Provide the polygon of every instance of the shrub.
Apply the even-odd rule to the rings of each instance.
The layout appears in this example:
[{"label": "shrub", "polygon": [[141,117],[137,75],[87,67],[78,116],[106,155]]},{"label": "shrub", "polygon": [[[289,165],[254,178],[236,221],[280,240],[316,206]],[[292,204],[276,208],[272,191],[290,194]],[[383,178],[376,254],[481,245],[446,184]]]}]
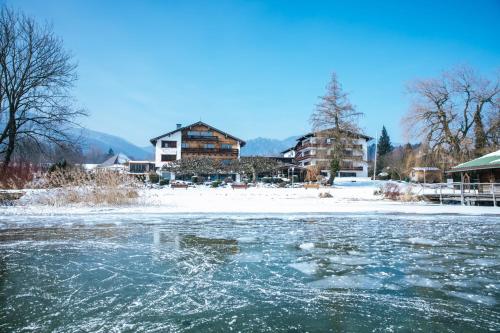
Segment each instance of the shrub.
[{"label": "shrub", "polygon": [[211,187],[214,188],[216,188],[220,186],[221,182],[219,181],[215,181],[211,183]]},{"label": "shrub", "polygon": [[169,180],[163,179],[162,178],[159,182],[160,187],[161,186],[164,186],[169,184]]},{"label": "shrub", "polygon": [[35,173],[39,171],[38,169],[30,164],[26,163],[27,164],[19,164],[9,165],[3,173],[3,167],[0,163],[0,188],[5,189],[21,189],[26,187],[29,183],[33,181]]},{"label": "shrub", "polygon": [[60,161],[51,165],[48,171],[50,173],[54,172],[55,171],[64,169],[68,169],[71,167],[67,162],[66,160],[61,160],[63,161]]},{"label": "shrub", "polygon": [[385,198],[393,200],[397,200],[400,199],[401,194],[401,190],[398,184],[396,183],[389,182],[384,185],[382,191]]},{"label": "shrub", "polygon": [[160,180],[160,178],[158,174],[154,172],[150,172],[148,175],[149,182],[155,184],[159,182]]}]

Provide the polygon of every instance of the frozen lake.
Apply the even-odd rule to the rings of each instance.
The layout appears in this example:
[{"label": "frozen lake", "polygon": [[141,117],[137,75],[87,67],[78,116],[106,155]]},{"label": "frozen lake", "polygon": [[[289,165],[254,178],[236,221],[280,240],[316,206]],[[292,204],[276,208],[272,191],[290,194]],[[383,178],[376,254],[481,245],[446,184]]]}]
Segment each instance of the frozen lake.
[{"label": "frozen lake", "polygon": [[272,216],[184,217],[153,214],[105,214],[99,215],[49,216],[0,216],[0,332],[218,332],[225,331],[310,332],[341,331],[362,332],[429,331],[463,332],[500,331],[500,217],[494,216],[343,215],[300,217]]}]

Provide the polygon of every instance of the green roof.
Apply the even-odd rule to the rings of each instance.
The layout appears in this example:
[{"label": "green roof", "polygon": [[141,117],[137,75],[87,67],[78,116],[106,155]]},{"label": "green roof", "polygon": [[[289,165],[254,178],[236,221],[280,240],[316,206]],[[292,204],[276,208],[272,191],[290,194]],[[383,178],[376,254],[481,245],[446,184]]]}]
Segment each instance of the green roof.
[{"label": "green roof", "polygon": [[451,171],[465,171],[472,170],[489,169],[500,168],[500,150],[475,159],[458,165],[452,168]]}]

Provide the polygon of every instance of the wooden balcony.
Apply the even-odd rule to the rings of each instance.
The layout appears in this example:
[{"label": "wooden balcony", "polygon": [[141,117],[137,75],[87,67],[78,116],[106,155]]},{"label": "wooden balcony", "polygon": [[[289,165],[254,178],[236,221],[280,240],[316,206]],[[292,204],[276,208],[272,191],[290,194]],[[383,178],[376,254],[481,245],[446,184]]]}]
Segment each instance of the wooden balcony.
[{"label": "wooden balcony", "polygon": [[231,149],[211,148],[182,148],[182,153],[191,154],[198,154],[203,155],[208,154],[206,155],[212,154],[229,155],[234,156],[238,156],[238,149]]},{"label": "wooden balcony", "polygon": [[312,158],[316,157],[316,155],[308,154],[303,155],[305,156],[296,156],[295,159],[297,161],[306,160],[304,159]]},{"label": "wooden balcony", "polygon": [[218,141],[218,137],[216,136],[200,136],[186,135],[182,135],[182,140],[185,141]]}]

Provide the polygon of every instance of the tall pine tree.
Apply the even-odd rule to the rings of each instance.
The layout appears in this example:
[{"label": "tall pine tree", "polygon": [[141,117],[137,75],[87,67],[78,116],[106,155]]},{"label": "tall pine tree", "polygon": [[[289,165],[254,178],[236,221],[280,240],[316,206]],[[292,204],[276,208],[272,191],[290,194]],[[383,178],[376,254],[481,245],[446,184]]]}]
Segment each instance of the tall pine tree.
[{"label": "tall pine tree", "polygon": [[390,138],[385,127],[383,125],[382,132],[377,145],[377,150],[378,156],[382,156],[386,155],[392,151],[393,147],[391,143]]},{"label": "tall pine tree", "polygon": [[377,171],[376,169],[377,174],[383,170],[384,168],[388,166],[387,163],[387,158],[394,148],[393,147],[390,141],[390,138],[385,127],[386,126],[383,126],[382,131],[382,133],[378,141],[377,146],[377,158],[378,161],[377,166]]}]

